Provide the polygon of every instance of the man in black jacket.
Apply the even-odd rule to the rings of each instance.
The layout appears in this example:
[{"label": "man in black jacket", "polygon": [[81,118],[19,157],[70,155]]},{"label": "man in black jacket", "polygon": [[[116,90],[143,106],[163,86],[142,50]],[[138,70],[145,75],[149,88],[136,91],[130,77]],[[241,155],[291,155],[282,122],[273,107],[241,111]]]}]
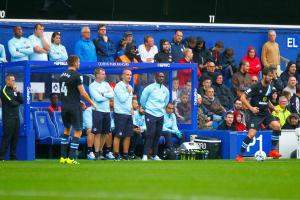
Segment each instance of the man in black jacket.
[{"label": "man in black jacket", "polygon": [[17,90],[15,83],[15,79],[14,75],[10,74],[8,74],[5,78],[6,85],[4,87],[1,92],[2,109],[3,129],[3,135],[1,144],[0,149],[0,160],[4,160],[4,159],[8,146],[10,146],[10,159],[12,160],[16,160],[16,149],[19,136],[20,125],[19,112],[19,105],[24,103],[23,102],[23,98],[22,94],[18,91]]},{"label": "man in black jacket", "polygon": [[160,42],[160,49],[159,53],[157,53],[154,57],[154,62],[163,63],[171,63],[173,62],[172,55],[170,51],[170,42],[166,39],[161,39]]},{"label": "man in black jacket", "polygon": [[233,123],[234,117],[233,113],[231,112],[227,112],[225,116],[225,121],[224,119],[223,123],[218,126],[217,130],[223,130],[236,131],[236,129]]}]

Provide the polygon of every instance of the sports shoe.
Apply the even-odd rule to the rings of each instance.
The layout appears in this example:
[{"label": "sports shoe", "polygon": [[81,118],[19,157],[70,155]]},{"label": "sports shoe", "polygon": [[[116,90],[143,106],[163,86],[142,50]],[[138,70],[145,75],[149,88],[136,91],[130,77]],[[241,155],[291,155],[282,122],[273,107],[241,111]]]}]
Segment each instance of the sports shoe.
[{"label": "sports shoe", "polygon": [[235,160],[238,162],[244,162],[244,157],[240,155],[239,155],[237,156],[236,156]]},{"label": "sports shoe", "polygon": [[68,159],[61,157],[59,161],[60,164],[66,164],[66,160]]},{"label": "sports shoe", "polygon": [[106,157],[102,156],[104,155],[100,155],[95,159],[98,160],[107,160]]},{"label": "sports shoe", "polygon": [[143,161],[147,161],[148,160],[148,156],[147,155],[143,155],[142,160]]},{"label": "sports shoe", "polygon": [[115,158],[114,160],[117,161],[121,161],[122,159],[122,157],[119,153]]},{"label": "sports shoe", "polygon": [[277,150],[271,150],[269,154],[269,156],[274,158],[278,158],[282,156],[283,155],[279,154]]},{"label": "sports shoe", "polygon": [[73,165],[78,165],[81,164],[77,161],[73,159],[67,158],[66,160],[66,164]]},{"label": "sports shoe", "polygon": [[155,155],[157,156],[152,157],[152,160],[156,161],[160,161],[162,160],[158,157],[160,156]]},{"label": "sports shoe", "polygon": [[112,152],[109,152],[105,155],[108,160],[112,160],[115,159],[115,158]]},{"label": "sports shoe", "polygon": [[87,160],[95,160],[96,158],[93,152],[89,152],[91,153],[87,154]]}]

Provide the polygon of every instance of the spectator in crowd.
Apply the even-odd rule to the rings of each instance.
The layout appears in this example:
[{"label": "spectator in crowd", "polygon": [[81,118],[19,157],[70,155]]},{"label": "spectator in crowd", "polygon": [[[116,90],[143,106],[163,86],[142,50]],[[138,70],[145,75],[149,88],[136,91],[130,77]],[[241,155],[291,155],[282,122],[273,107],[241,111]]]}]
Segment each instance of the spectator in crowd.
[{"label": "spectator in crowd", "polygon": [[121,56],[116,59],[117,62],[129,63],[132,62],[136,63],[140,61],[138,60],[137,55],[137,50],[135,45],[130,43],[126,45],[125,51],[124,55]]},{"label": "spectator in crowd", "polygon": [[299,76],[296,72],[296,64],[294,62],[290,61],[287,65],[286,69],[285,70],[280,76],[280,78],[285,88],[288,84],[288,81],[291,76],[295,77],[298,83],[300,81],[300,77]]},{"label": "spectator in crowd", "polygon": [[114,62],[116,54],[116,48],[114,44],[111,39],[107,36],[106,31],[107,33],[107,29],[105,24],[99,24],[98,27],[98,38],[93,40],[94,45],[95,45],[97,56],[97,60],[100,62]]},{"label": "spectator in crowd", "polygon": [[247,55],[242,58],[243,61],[247,61],[249,64],[249,68],[248,73],[251,77],[254,76],[258,77],[261,70],[261,64],[260,60],[257,56],[256,51],[254,47],[251,46],[248,48]]},{"label": "spectator in crowd", "polygon": [[254,85],[258,83],[258,77],[256,76],[251,76],[251,85]]},{"label": "spectator in crowd", "polygon": [[281,128],[284,125],[288,116],[292,114],[290,112],[287,108],[288,100],[285,96],[281,96],[280,98],[279,96],[279,105],[275,106],[275,110],[272,113],[273,116],[279,120]]},{"label": "spectator in crowd", "polygon": [[230,110],[233,106],[234,97],[231,91],[228,87],[224,85],[224,81],[223,76],[224,75],[221,74],[217,75],[215,80],[213,84],[214,92],[215,90],[215,95],[220,101],[220,102],[222,105],[226,110]]},{"label": "spectator in crowd", "polygon": [[[177,77],[179,80],[179,85],[180,87],[184,85],[186,82],[186,81],[191,79],[192,77],[191,78],[192,73],[192,69],[185,69],[183,70],[179,70],[177,73]],[[185,56],[178,61],[180,63],[192,63],[193,61],[193,53],[191,49],[187,48],[183,50],[183,54]],[[199,68],[198,69],[197,74],[199,78],[201,75]]]},{"label": "spectator in crowd", "polygon": [[90,28],[86,26],[83,26],[81,30],[81,38],[75,45],[75,54],[79,56],[81,62],[95,62],[97,61],[96,50],[95,46],[93,42],[90,37],[91,31],[90,33]]},{"label": "spectator in crowd", "polygon": [[288,80],[288,84],[287,85],[283,90],[285,91],[289,91],[291,94],[292,95],[296,94],[296,87],[297,81],[295,77],[294,76],[290,76]]},{"label": "spectator in crowd", "polygon": [[208,116],[208,111],[203,105],[202,100],[202,96],[199,94],[197,94],[197,103],[198,107],[197,114],[198,129],[212,129],[213,121],[212,122],[211,117]]},{"label": "spectator in crowd", "polygon": [[176,30],[174,34],[173,39],[171,43],[171,51],[172,57],[174,62],[177,63],[179,60],[180,59],[184,56],[183,53],[183,52],[185,48],[183,43],[182,42],[183,36],[183,32],[180,30]]},{"label": "spectator in crowd", "polygon": [[300,84],[297,84],[296,87],[296,94],[293,95],[290,100],[290,110],[292,113],[296,113],[296,114],[300,115]]},{"label": "spectator in crowd", "polygon": [[186,38],[184,42],[183,41],[185,48],[189,48],[193,50],[196,46],[197,44],[197,39],[193,36],[189,36],[191,37]]},{"label": "spectator in crowd", "polygon": [[120,140],[123,139],[123,156],[125,160],[129,160],[128,152],[130,143],[130,139],[133,134],[132,108],[132,104],[133,90],[129,83],[131,79],[132,75],[132,71],[125,69],[122,74],[122,81],[118,82],[114,89],[114,118],[115,126],[114,149],[115,159],[118,161],[123,159],[119,153]]},{"label": "spectator in crowd", "polygon": [[187,80],[183,87],[180,89],[180,94],[183,93],[187,94],[189,98],[190,99],[191,99],[192,85],[191,80]]},{"label": "spectator in crowd", "polygon": [[232,78],[233,88],[234,94],[238,97],[240,97],[242,93],[248,89],[251,85],[251,78],[249,74],[248,73],[249,67],[249,63],[246,61],[241,61],[239,66],[239,70],[234,74]]},{"label": "spectator in crowd", "polygon": [[172,83],[172,102],[175,104],[180,101],[179,98],[180,100],[179,93],[179,82],[178,78],[173,78]]},{"label": "spectator in crowd", "polygon": [[225,115],[225,120],[218,126],[217,130],[224,130],[233,131],[237,131],[233,122],[234,120],[234,114],[231,112],[227,112]]},{"label": "spectator in crowd", "polygon": [[234,101],[233,111],[237,111],[242,113],[244,117],[242,119],[242,123],[245,124],[246,124],[247,119],[248,120],[247,116],[248,117],[247,113],[244,107],[244,106],[239,98],[236,98]]},{"label": "spectator in crowd", "polygon": [[141,58],[142,62],[149,63],[153,63],[154,61],[154,56],[158,53],[158,49],[156,45],[154,43],[154,38],[152,36],[148,35],[147,34],[144,38],[144,44],[139,45],[138,50],[139,54]]},{"label": "spectator in crowd", "polygon": [[283,90],[281,95],[286,97],[288,100],[289,102],[291,100],[292,94],[291,92],[287,90]]},{"label": "spectator in crowd", "polygon": [[216,70],[216,66],[214,62],[210,61],[208,61],[206,65],[206,71],[202,74],[200,79],[199,82],[200,86],[203,82],[203,81],[206,77],[210,77],[211,80],[215,80],[217,75],[221,73],[220,72]]},{"label": "spectator in crowd", "polygon": [[223,107],[218,99],[219,98],[216,98],[214,94],[214,90],[211,86],[211,88],[206,89],[206,93],[204,97],[203,98],[203,104],[208,110],[211,114],[209,115],[213,115],[213,120],[216,121],[220,121],[220,117],[224,115],[226,111],[227,110]]},{"label": "spectator in crowd", "polygon": [[52,34],[51,41],[51,42],[49,54],[49,60],[52,61],[66,61],[68,57],[68,55],[65,46],[64,47],[61,43],[61,34],[59,32],[55,32]]},{"label": "spectator in crowd", "polygon": [[11,55],[11,62],[26,60],[29,60],[29,56],[33,53],[33,48],[31,43],[30,40],[24,37],[23,36],[23,31],[21,27],[22,26],[15,26],[14,29],[14,37],[8,41],[8,48]]},{"label": "spectator in crowd", "polygon": [[128,44],[134,44],[132,45],[136,46],[136,43],[133,37],[133,33],[130,31],[126,31],[124,34],[122,39],[119,43],[118,48],[117,57],[124,55],[127,43]]},{"label": "spectator in crowd", "polygon": [[193,60],[196,63],[198,63],[198,67],[200,68],[201,72],[204,72],[206,70],[206,66],[205,65],[208,61],[210,58],[210,52],[207,48],[206,50],[205,42],[202,37],[197,37],[197,44],[194,50],[193,55],[194,53]]},{"label": "spectator in crowd", "polygon": [[242,113],[239,111],[235,111],[233,112],[234,118],[234,124],[236,131],[245,131],[247,130],[246,125],[242,122],[244,121],[243,117],[244,117]]},{"label": "spectator in crowd", "polygon": [[163,85],[164,79],[164,73],[156,73],[155,78],[155,82],[147,86],[143,91],[141,96],[140,101],[142,107],[145,111],[146,125],[147,129],[144,148],[143,156],[142,161],[148,161],[148,154],[151,147],[152,149],[152,160],[161,160],[157,154],[158,152],[158,146],[159,140],[163,126],[164,115],[165,109],[169,101],[169,90]]},{"label": "spectator in crowd", "polygon": [[279,98],[278,94],[276,90],[272,90],[271,96],[271,100],[269,101],[274,105],[272,106],[277,106],[279,104],[278,100]]},{"label": "spectator in crowd", "polygon": [[177,118],[179,123],[185,123],[183,124],[191,123],[191,103],[190,103],[188,94],[184,92],[182,92],[180,96],[180,101],[176,106],[176,112]]},{"label": "spectator in crowd", "polygon": [[221,63],[222,69],[221,71],[224,77],[226,86],[230,87],[232,85],[231,82],[231,81],[233,74],[234,73],[236,72],[238,67],[234,58],[234,52],[232,48],[226,48],[222,54],[221,57]]},{"label": "spectator in crowd", "polygon": [[273,72],[273,77],[272,84],[273,86],[280,95],[281,91],[283,91],[284,87],[285,87],[281,79],[281,78],[278,77],[276,69],[274,69]]},{"label": "spectator in crowd", "polygon": [[296,60],[296,68],[297,74],[300,74],[300,54],[298,54]]},{"label": "spectator in crowd", "polygon": [[210,77],[208,76],[207,76],[203,78],[202,87],[198,87],[197,91],[198,93],[199,94],[203,96],[206,94],[206,90],[211,87],[212,87],[212,81]]},{"label": "spectator in crowd", "polygon": [[294,129],[299,128],[300,124],[300,119],[298,114],[295,113],[291,114],[291,115],[287,117],[286,122],[282,127],[283,130],[296,130]]},{"label": "spectator in crowd", "polygon": [[61,106],[58,105],[59,99],[59,94],[57,93],[51,93],[50,96],[50,103],[51,103],[47,108],[49,113],[57,112],[61,112]]},{"label": "spectator in crowd", "polygon": [[87,159],[90,160],[95,160],[95,155],[93,151],[94,141],[94,134],[92,134],[92,125],[93,121],[92,116],[92,110],[93,108],[91,106],[89,107],[86,106],[84,102],[81,102],[81,107],[83,112],[82,116],[83,120],[83,129],[86,133],[87,137]]},{"label": "spectator in crowd", "polygon": [[44,36],[44,25],[39,23],[35,25],[34,30],[34,34],[32,34],[29,38],[30,41],[32,46],[33,46],[33,51],[35,51],[31,54],[30,55],[30,60],[47,61],[48,61],[48,57],[47,54],[50,48],[50,46],[47,42]]},{"label": "spectator in crowd", "polygon": [[160,52],[157,53],[154,57],[154,62],[163,63],[172,63],[173,61],[172,55],[170,51],[171,45],[170,47],[170,42],[166,39],[161,39],[160,42]]},{"label": "spectator in crowd", "polygon": [[2,63],[7,62],[5,50],[4,45],[0,44],[0,63]]},{"label": "spectator in crowd", "polygon": [[261,55],[261,59],[264,67],[269,67],[273,64],[276,68],[278,76],[279,76],[281,71],[280,66],[280,52],[278,43],[276,43],[276,33],[274,30],[270,30],[269,32],[268,30],[268,41],[263,45]]},{"label": "spectator in crowd", "polygon": [[224,48],[224,45],[222,41],[217,41],[214,46],[214,47],[209,49],[210,53],[210,60],[214,62],[217,70],[222,70],[223,67],[221,65],[221,53]]},{"label": "spectator in crowd", "polygon": [[113,98],[114,94],[113,90],[110,86],[105,80],[106,76],[105,70],[102,68],[96,68],[94,71],[95,81],[89,85],[89,90],[92,100],[97,104],[97,109],[92,111],[93,120],[93,124],[92,133],[95,135],[94,138],[95,155],[96,159],[104,159],[103,151],[103,147],[106,141],[107,137],[111,130],[110,113],[110,108],[109,101]]}]

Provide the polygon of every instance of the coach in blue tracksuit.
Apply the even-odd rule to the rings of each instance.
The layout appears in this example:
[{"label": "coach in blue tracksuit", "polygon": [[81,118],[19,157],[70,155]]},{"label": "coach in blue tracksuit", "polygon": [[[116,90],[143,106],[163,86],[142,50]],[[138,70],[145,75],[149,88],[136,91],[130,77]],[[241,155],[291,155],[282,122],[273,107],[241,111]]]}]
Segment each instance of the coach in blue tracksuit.
[{"label": "coach in blue tracksuit", "polygon": [[157,156],[159,139],[160,137],[163,126],[164,118],[165,107],[166,107],[169,101],[169,91],[163,84],[165,78],[163,73],[157,73],[155,77],[156,82],[151,84],[144,89],[141,96],[140,102],[145,111],[146,125],[147,129],[145,143],[144,147],[143,160],[147,160],[147,156],[150,148],[152,148],[153,152],[153,160],[159,160],[161,159]]}]

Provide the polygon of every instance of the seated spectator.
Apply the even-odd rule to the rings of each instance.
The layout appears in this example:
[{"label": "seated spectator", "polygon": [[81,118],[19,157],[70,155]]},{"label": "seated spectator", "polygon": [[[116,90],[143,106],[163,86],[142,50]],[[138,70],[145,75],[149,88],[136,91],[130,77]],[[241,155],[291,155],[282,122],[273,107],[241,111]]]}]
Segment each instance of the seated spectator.
[{"label": "seated spectator", "polygon": [[50,48],[50,46],[47,42],[44,36],[44,25],[39,23],[35,25],[34,30],[34,34],[32,34],[29,38],[30,41],[32,46],[33,46],[33,51],[35,51],[31,54],[30,55],[30,60],[44,61],[48,61],[48,57],[47,54]]},{"label": "seated spectator", "polygon": [[[179,86],[182,87],[186,82],[186,81],[191,79],[192,77],[191,78],[192,73],[192,69],[183,69],[185,70],[181,70],[177,71],[177,77],[179,80]],[[182,63],[192,63],[193,59],[193,53],[191,49],[187,48],[183,50],[183,53],[184,57],[177,62]],[[197,76],[200,77],[201,75],[199,68],[198,67]]]},{"label": "seated spectator", "polygon": [[296,87],[296,94],[293,95],[290,100],[290,110],[292,113],[296,113],[296,114],[300,115],[300,84],[297,84]]},{"label": "seated spectator", "polygon": [[165,146],[167,149],[171,149],[174,145],[172,141],[172,137],[176,137],[178,140],[179,141],[178,144],[179,146],[184,140],[184,139],[183,135],[178,128],[177,123],[176,117],[174,113],[174,104],[172,103],[168,103],[168,104],[166,107],[166,111],[164,114],[164,121],[163,125],[162,134],[164,136],[165,140]]},{"label": "seated spectator", "polygon": [[286,122],[282,127],[283,130],[295,130],[295,129],[300,127],[300,119],[298,114],[294,113],[292,114],[291,115],[287,117]]},{"label": "seated spectator", "polygon": [[203,78],[202,86],[200,87],[198,87],[197,92],[199,94],[203,96],[206,94],[206,89],[212,87],[212,81],[210,77],[207,76]]},{"label": "seated spectator", "polygon": [[193,61],[196,63],[198,63],[198,68],[200,68],[201,72],[204,72],[206,70],[206,66],[205,65],[208,61],[210,58],[210,52],[207,48],[206,50],[205,42],[201,37],[197,37],[197,44],[194,50],[193,51],[194,56],[193,57]]},{"label": "seated spectator", "polygon": [[197,39],[193,36],[189,36],[191,37],[186,38],[184,42],[183,42],[185,46],[185,48],[189,48],[193,50],[195,49],[193,48],[195,48],[197,44]]},{"label": "seated spectator", "polygon": [[61,106],[58,105],[59,99],[59,94],[55,93],[51,93],[53,94],[50,94],[50,103],[51,103],[48,107],[48,109],[47,107],[49,113],[50,113],[57,112],[55,111],[61,112]]},{"label": "seated spectator", "polygon": [[7,62],[5,50],[4,45],[0,44],[0,63],[4,63]]},{"label": "seated spectator", "polygon": [[172,102],[175,104],[180,101],[180,98],[179,93],[180,95],[179,88],[179,82],[178,78],[173,78],[172,83]]},{"label": "seated spectator", "polygon": [[133,33],[130,31],[126,31],[128,32],[125,32],[121,41],[120,41],[118,46],[117,57],[124,55],[126,46],[127,44],[131,44],[136,46],[136,43],[133,37]]},{"label": "seated spectator", "polygon": [[291,94],[292,95],[296,94],[296,87],[297,81],[295,77],[294,76],[290,76],[288,80],[288,84],[287,85],[283,90],[284,91],[289,91]]},{"label": "seated spectator", "polygon": [[235,126],[233,122],[234,120],[234,116],[232,112],[227,112],[225,116],[225,120],[218,126],[217,130],[221,130],[236,131],[236,130]]},{"label": "seated spectator", "polygon": [[288,100],[285,96],[281,96],[280,98],[279,96],[279,105],[275,106],[275,110],[272,113],[273,116],[279,120],[281,127],[284,125],[288,116],[292,114],[290,112],[287,108]]},{"label": "seated spectator", "polygon": [[296,64],[294,62],[290,61],[287,65],[286,69],[285,70],[280,76],[280,78],[285,88],[288,84],[288,81],[290,77],[295,77],[297,82],[299,82],[300,80],[299,76],[296,72]]},{"label": "seated spectator", "polygon": [[141,58],[142,62],[149,63],[153,63],[154,61],[154,56],[158,53],[158,49],[156,45],[154,45],[154,38],[152,36],[148,35],[146,35],[144,39],[144,44],[139,45],[138,50],[139,54]]},{"label": "seated spectator", "polygon": [[15,26],[14,29],[14,37],[8,41],[8,47],[11,57],[11,62],[27,60],[29,60],[29,56],[33,53],[33,48],[29,39],[23,37],[23,31],[21,27],[22,26]]},{"label": "seated spectator", "polygon": [[246,125],[242,122],[244,121],[243,119],[243,115],[242,113],[238,111],[234,111],[233,113],[234,117],[234,124],[236,131],[245,131],[247,130]]},{"label": "seated spectator", "polygon": [[93,40],[94,45],[96,50],[97,57],[97,61],[102,62],[114,62],[116,54],[116,48],[114,44],[111,39],[107,36],[107,29],[105,24],[99,24],[98,27],[98,38]]},{"label": "seated spectator", "polygon": [[213,121],[212,122],[211,117],[208,116],[208,112],[206,108],[203,106],[202,102],[202,98],[200,94],[198,94],[197,97],[197,102],[198,108],[197,115],[198,129],[212,129]]},{"label": "seated spectator", "polygon": [[254,85],[258,83],[258,77],[256,76],[251,76],[251,85]]},{"label": "seated spectator", "polygon": [[179,123],[191,123],[191,104],[189,100],[188,94],[185,93],[181,93],[180,99],[181,101],[177,104],[176,109],[176,113],[177,119]]},{"label": "seated spectator", "polygon": [[289,102],[292,96],[291,92],[286,90],[283,90],[282,92],[282,96],[285,96],[288,100]]},{"label": "seated spectator", "polygon": [[238,98],[234,100],[234,104],[233,109],[234,112],[237,111],[241,113],[242,115],[243,113],[242,123],[245,124],[246,124],[246,122],[249,118],[249,116],[248,116],[246,111],[245,110],[243,105],[240,99]]},{"label": "seated spectator", "polygon": [[279,98],[278,94],[276,90],[272,90],[271,94],[271,98],[270,102],[271,102],[273,106],[277,106],[279,104],[278,99]]},{"label": "seated spectator", "polygon": [[224,77],[226,86],[230,87],[232,85],[231,80],[233,75],[237,70],[238,66],[234,58],[234,52],[232,48],[226,48],[222,54],[220,59],[221,61],[222,70],[221,71]]},{"label": "seated spectator", "polygon": [[249,63],[246,61],[241,61],[239,66],[239,70],[233,75],[232,80],[234,95],[237,95],[235,96],[240,97],[242,93],[248,89],[251,85],[251,78],[249,74],[248,73],[249,67]]},{"label": "seated spectator", "polygon": [[163,63],[171,63],[173,62],[172,55],[170,51],[170,42],[166,39],[161,39],[160,42],[160,51],[156,54],[155,54],[154,58],[154,62]]},{"label": "seated spectator", "polygon": [[214,46],[214,47],[209,49],[210,53],[210,60],[214,62],[217,70],[222,70],[221,61],[221,53],[224,48],[224,45],[222,41],[217,41]]},{"label": "seated spectator", "polygon": [[66,49],[61,43],[61,34],[59,32],[55,32],[52,34],[51,41],[51,42],[49,54],[49,60],[52,61],[66,61],[68,59],[68,55]]},{"label": "seated spectator", "polygon": [[206,71],[202,73],[204,74],[201,75],[201,77],[199,81],[199,85],[202,85],[203,81],[206,77],[210,77],[211,80],[215,80],[217,75],[221,74],[220,73],[219,71],[216,71],[216,66],[214,62],[210,61],[209,60],[206,64]]},{"label": "seated spectator", "polygon": [[220,102],[222,105],[226,110],[230,110],[233,106],[233,103],[234,99],[233,95],[231,91],[228,87],[223,84],[223,76],[224,75],[220,74],[219,75],[218,74],[214,83],[213,82],[213,87],[215,92],[215,96],[220,100]]},{"label": "seated spectator", "polygon": [[183,87],[180,89],[180,95],[183,93],[187,94],[190,101],[191,99],[192,85],[191,80],[187,80]]},{"label": "seated spectator", "polygon": [[127,44],[126,46],[124,55],[121,56],[116,59],[116,62],[130,63],[131,62],[137,63],[138,61],[137,55],[137,51],[136,46],[131,44]]},{"label": "seated spectator", "polygon": [[204,97],[203,95],[203,105],[207,108],[210,113],[210,115],[217,115],[219,116],[214,116],[213,119],[215,121],[219,121],[221,116],[223,116],[225,114],[226,110],[221,104],[219,100],[215,97],[214,93],[214,89],[211,87],[206,89],[206,93]]},{"label": "seated spectator", "polygon": [[247,61],[249,64],[249,68],[248,73],[251,77],[254,76],[258,77],[261,70],[261,64],[260,60],[257,56],[256,51],[254,47],[249,47],[247,53],[247,55],[242,58],[243,61]]},{"label": "seated spectator", "polygon": [[75,54],[79,56],[81,62],[95,62],[97,61],[96,50],[95,46],[93,42],[90,38],[90,28],[86,26],[81,28],[81,38],[75,45]]}]

